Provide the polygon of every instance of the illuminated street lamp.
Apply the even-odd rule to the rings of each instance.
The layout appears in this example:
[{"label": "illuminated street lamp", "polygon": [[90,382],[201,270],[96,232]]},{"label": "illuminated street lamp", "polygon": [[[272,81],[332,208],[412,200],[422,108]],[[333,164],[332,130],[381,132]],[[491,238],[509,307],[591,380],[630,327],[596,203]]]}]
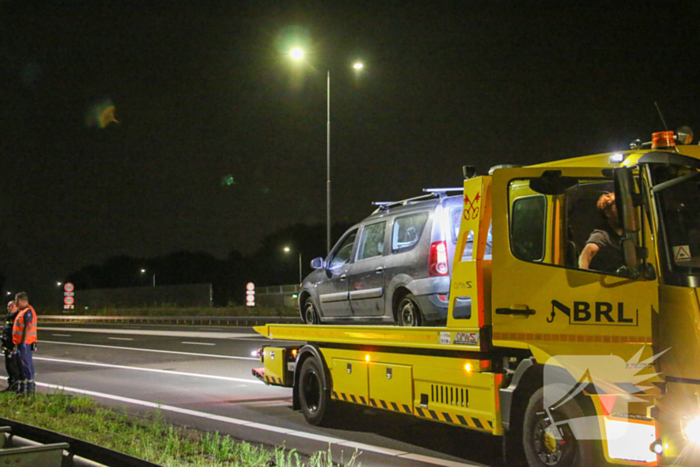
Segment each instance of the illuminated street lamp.
[{"label": "illuminated street lamp", "polygon": [[[156,287],[156,275],[154,272],[152,275],[152,287]],[[145,274],[147,271],[146,269],[142,269],[140,270],[141,274]]]},{"label": "illuminated street lamp", "polygon": [[[302,254],[299,250],[298,254],[299,274],[299,284],[301,284],[302,280]],[[286,253],[290,253],[292,250],[288,247],[284,247],[283,251]]]},{"label": "illuminated street lamp", "polygon": [[[327,252],[330,252],[331,246],[331,189],[330,166],[330,141],[331,133],[330,110],[330,68],[327,72],[327,181],[326,185],[327,209],[327,214],[326,218],[327,226]],[[290,53],[291,58],[297,61],[301,61],[304,57],[303,49],[297,48],[293,48]],[[363,63],[358,61],[353,64],[353,68],[357,73],[364,68]]]},{"label": "illuminated street lamp", "polygon": [[62,284],[62,282],[57,282],[56,284],[59,288]]}]

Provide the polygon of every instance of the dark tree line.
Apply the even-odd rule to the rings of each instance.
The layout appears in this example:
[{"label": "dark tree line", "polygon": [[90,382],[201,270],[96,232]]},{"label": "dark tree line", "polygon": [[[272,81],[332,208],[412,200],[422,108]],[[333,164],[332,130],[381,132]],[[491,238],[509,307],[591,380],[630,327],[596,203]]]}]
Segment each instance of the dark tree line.
[{"label": "dark tree line", "polygon": [[[87,266],[67,276],[65,280],[74,284],[78,290],[147,286],[151,286],[154,273],[156,285],[172,285],[212,283],[214,306],[224,306],[230,303],[244,304],[245,284],[252,281],[257,287],[298,283],[299,271],[298,254],[302,254],[302,273],[304,277],[311,271],[310,262],[313,257],[326,257],[326,225],[295,224],[272,233],[263,238],[261,246],[252,254],[246,256],[233,249],[225,259],[219,259],[206,252],[177,251],[165,256],[149,258],[139,258],[127,256],[118,256],[107,259],[103,264]],[[338,224],[333,226],[332,237],[335,241],[351,224]],[[290,247],[290,252],[284,253],[284,246]]]}]

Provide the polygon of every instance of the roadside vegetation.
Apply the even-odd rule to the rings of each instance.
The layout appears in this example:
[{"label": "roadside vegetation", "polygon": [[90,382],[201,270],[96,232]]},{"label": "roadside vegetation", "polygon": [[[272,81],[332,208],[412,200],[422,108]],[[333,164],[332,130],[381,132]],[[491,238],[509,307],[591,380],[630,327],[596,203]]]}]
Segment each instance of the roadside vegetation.
[{"label": "roadside vegetation", "polygon": [[[52,394],[36,394],[32,397],[18,398],[13,394],[0,393],[0,417],[54,431],[155,463],[165,466],[197,466],[284,467],[330,467],[334,466],[329,452],[320,452],[309,458],[280,447],[258,446],[215,433],[208,433],[167,423],[161,412],[156,411],[155,415],[143,417],[130,415],[122,410],[99,406],[91,398],[82,396],[76,397],[60,392]],[[350,454],[345,467],[356,466],[358,452]]]},{"label": "roadside vegetation", "polygon": [[299,309],[291,307],[261,307],[257,306],[252,309],[245,306],[218,307],[214,308],[206,307],[184,308],[166,304],[155,307],[133,308],[117,308],[113,307],[93,308],[78,310],[73,314],[79,316],[140,316],[159,317],[172,316],[199,317],[203,316],[212,317],[226,317],[249,316],[274,317],[299,317]]}]

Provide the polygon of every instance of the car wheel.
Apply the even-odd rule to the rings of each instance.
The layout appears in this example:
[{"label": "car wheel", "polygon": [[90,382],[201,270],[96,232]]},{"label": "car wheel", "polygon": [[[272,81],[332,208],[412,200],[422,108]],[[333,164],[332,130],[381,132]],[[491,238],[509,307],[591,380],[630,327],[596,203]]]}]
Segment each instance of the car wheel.
[{"label": "car wheel", "polygon": [[415,298],[412,294],[407,294],[399,303],[397,313],[397,323],[401,326],[420,326],[422,322],[422,317],[420,309]]},{"label": "car wheel", "polygon": [[[525,413],[523,431],[523,446],[527,461],[529,466],[548,467],[581,467],[605,464],[596,447],[601,441],[596,440],[594,436],[587,435],[585,439],[577,439],[573,432],[586,431],[584,424],[592,418],[585,419],[584,412],[578,400],[574,398],[561,405],[557,405],[567,394],[566,387],[556,385],[548,388],[547,398],[545,402],[545,390],[541,388],[531,396]],[[545,403],[556,405],[545,411]],[[576,422],[576,429],[571,428]]]},{"label": "car wheel", "polygon": [[299,399],[302,412],[307,422],[313,425],[320,425],[329,421],[334,404],[330,396],[330,390],[324,388],[324,383],[325,379],[322,364],[314,357],[309,357],[304,362],[299,377]]},{"label": "car wheel", "polygon": [[304,322],[307,324],[319,324],[320,320],[314,304],[310,297],[306,299],[304,306]]}]

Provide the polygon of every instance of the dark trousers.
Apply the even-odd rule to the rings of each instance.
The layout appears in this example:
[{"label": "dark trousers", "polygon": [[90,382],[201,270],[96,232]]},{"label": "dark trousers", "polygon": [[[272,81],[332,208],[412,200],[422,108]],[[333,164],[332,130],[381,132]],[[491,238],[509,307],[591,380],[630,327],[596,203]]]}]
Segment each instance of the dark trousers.
[{"label": "dark trousers", "polygon": [[16,349],[17,359],[19,363],[20,377],[20,386],[19,388],[20,392],[34,392],[35,383],[34,380],[34,371],[31,345],[23,344],[17,344]]},{"label": "dark trousers", "polygon": [[5,364],[6,371],[8,376],[8,385],[11,386],[14,384],[19,382],[21,378],[18,359],[13,355],[12,350],[4,350]]}]

